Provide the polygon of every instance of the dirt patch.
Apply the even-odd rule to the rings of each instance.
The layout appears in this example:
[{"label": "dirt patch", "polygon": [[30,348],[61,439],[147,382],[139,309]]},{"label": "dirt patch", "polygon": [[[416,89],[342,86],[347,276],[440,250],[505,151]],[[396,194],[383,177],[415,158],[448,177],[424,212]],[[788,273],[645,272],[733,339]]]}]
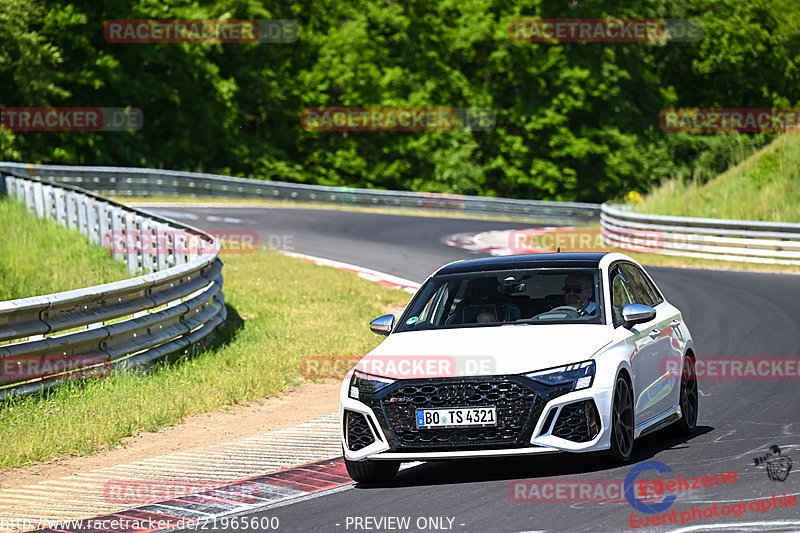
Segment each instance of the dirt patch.
[{"label": "dirt patch", "polygon": [[0,471],[0,489],[13,488],[43,481],[91,471],[118,464],[123,464],[180,451],[233,441],[275,430],[291,427],[333,412],[337,410],[341,380],[331,380],[315,382],[307,381],[277,397],[271,397],[246,406],[234,406],[203,414],[189,417],[179,424],[154,433],[140,432],[128,437],[120,446],[85,457],[75,457],[43,462],[27,467]]}]

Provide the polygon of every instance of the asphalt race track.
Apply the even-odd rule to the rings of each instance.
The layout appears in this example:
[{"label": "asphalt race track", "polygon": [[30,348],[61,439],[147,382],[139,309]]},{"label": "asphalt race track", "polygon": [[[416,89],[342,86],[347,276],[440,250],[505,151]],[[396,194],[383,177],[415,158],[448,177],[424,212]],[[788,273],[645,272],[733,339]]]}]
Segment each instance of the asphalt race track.
[{"label": "asphalt race track", "polygon": [[[391,486],[350,486],[280,507],[262,509],[251,516],[279,516],[281,531],[462,531],[466,532],[521,531],[631,531],[630,515],[649,518],[677,510],[678,516],[695,508],[723,506],[777,496],[800,494],[800,392],[796,380],[701,380],[700,414],[695,437],[683,441],[659,432],[636,442],[634,463],[651,460],[662,462],[683,478],[731,472],[739,474],[735,483],[680,492],[672,507],[656,515],[636,511],[627,501],[601,502],[512,502],[514,480],[538,481],[540,489],[550,482],[603,480],[622,483],[632,467],[609,468],[598,457],[561,454],[526,458],[428,463],[401,471]],[[446,218],[417,217],[341,211],[282,208],[226,208],[167,207],[148,209],[207,230],[258,231],[262,245],[282,239],[295,251],[366,267],[420,282],[444,262],[477,256],[443,244],[444,237],[461,232],[529,227],[523,224]],[[648,268],[667,298],[682,310],[693,335],[698,358],[747,356],[800,357],[800,276],[667,268]],[[639,527],[636,531],[800,531],[800,506],[763,511],[749,509],[740,516],[713,516],[670,525]],[[770,480],[765,469],[753,463],[756,457],[765,455],[774,444],[795,463],[784,482]],[[407,527],[389,516],[409,520]],[[642,477],[659,477],[652,471]]]}]

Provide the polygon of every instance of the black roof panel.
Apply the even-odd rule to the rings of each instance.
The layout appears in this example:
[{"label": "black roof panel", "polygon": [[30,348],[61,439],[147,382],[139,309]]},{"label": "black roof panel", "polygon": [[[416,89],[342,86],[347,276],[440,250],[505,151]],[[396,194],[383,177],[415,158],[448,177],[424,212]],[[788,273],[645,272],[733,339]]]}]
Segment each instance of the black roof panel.
[{"label": "black roof panel", "polygon": [[556,253],[528,254],[476,259],[460,261],[444,266],[438,271],[437,275],[511,269],[538,268],[598,268],[600,260],[608,253],[601,252],[599,253]]}]

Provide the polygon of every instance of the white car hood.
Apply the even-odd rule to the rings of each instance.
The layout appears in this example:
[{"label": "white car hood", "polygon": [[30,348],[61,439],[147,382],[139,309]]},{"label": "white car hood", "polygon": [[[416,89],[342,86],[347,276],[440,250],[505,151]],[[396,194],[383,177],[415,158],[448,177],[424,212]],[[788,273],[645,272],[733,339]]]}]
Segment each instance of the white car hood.
[{"label": "white car hood", "polygon": [[410,379],[422,377],[445,377],[441,374],[419,376],[412,369],[408,362],[433,361],[454,361],[456,372],[451,375],[495,375],[524,373],[588,360],[599,350],[613,341],[611,334],[606,325],[562,325],[514,325],[487,327],[461,328],[393,333],[359,363],[360,370],[393,379]]}]

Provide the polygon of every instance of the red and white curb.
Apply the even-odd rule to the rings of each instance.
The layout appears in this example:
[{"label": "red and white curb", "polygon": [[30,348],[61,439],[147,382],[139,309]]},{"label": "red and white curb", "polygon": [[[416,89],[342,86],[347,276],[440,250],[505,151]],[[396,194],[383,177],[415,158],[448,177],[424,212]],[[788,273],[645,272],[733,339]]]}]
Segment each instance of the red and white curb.
[{"label": "red and white curb", "polygon": [[346,471],[342,457],[311,463],[219,486],[212,489],[147,504],[117,512],[57,524],[36,530],[49,533],[77,533],[89,531],[115,533],[147,533],[185,527],[194,529],[193,525],[207,522],[214,519],[300,498],[313,494],[353,484]]},{"label": "red and white curb", "polygon": [[323,258],[293,252],[281,251],[282,254],[298,258],[320,265],[332,267],[341,270],[354,273],[367,280],[372,281],[391,288],[400,289],[413,294],[419,289],[420,284],[413,281],[363,267]]},{"label": "red and white curb", "polygon": [[177,452],[126,464],[122,464],[24,486],[0,490],[0,531],[19,531],[48,527],[52,524],[72,520],[81,521],[87,517],[116,514],[120,510],[165,498],[163,494],[188,493],[193,486],[195,492],[223,486],[267,473],[287,470],[322,459],[341,455],[341,433],[338,413],[332,413],[293,427],[276,430],[236,441]]},{"label": "red and white curb", "polygon": [[523,249],[510,242],[518,235],[543,234],[549,232],[570,229],[563,227],[541,227],[535,228],[508,230],[492,230],[476,233],[461,233],[451,235],[445,238],[445,243],[450,246],[478,253],[483,253],[494,256],[505,256],[526,253],[540,253],[554,251],[549,249],[539,248]]}]

